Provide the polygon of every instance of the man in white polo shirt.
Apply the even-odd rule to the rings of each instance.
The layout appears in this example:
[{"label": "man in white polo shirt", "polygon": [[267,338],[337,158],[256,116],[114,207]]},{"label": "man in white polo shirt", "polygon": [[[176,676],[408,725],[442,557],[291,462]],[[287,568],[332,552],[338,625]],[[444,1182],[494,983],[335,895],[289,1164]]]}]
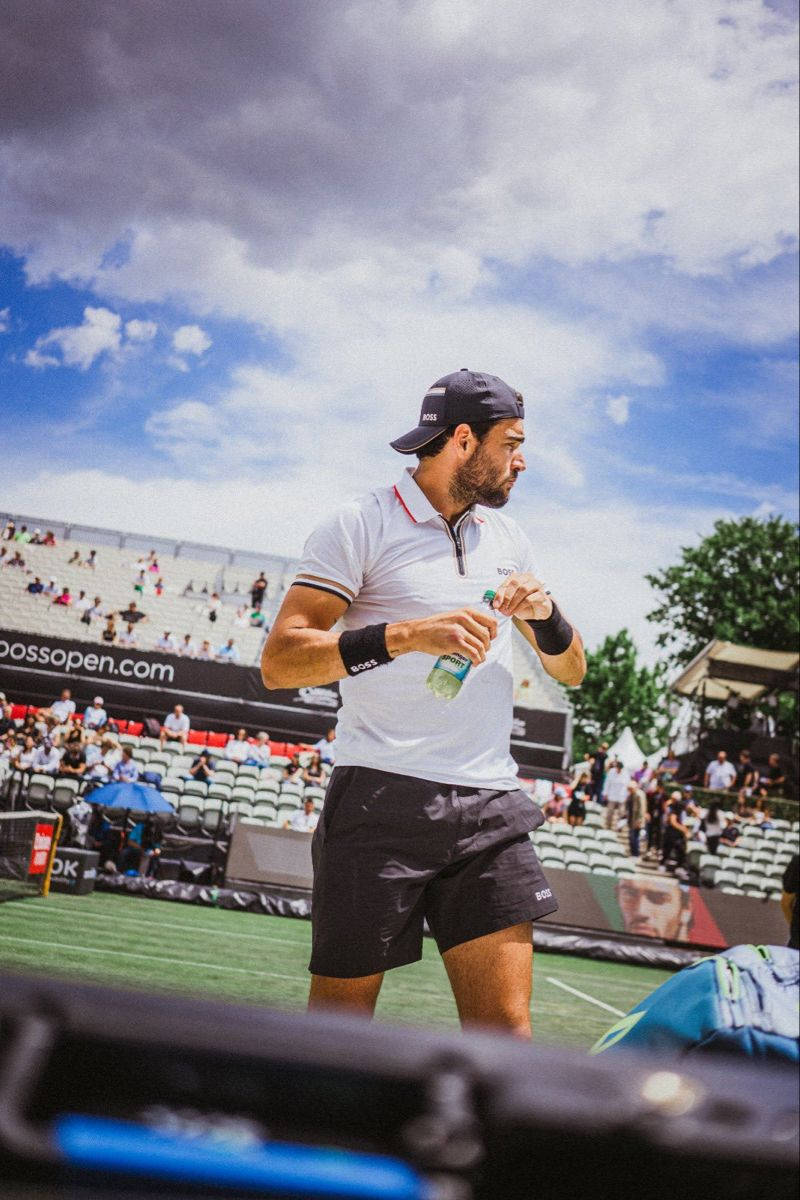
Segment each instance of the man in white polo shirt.
[{"label": "man in white polo shirt", "polygon": [[[391,445],[420,459],[393,487],[382,487],[330,514],[308,538],[296,580],[285,597],[262,656],[262,675],[267,688],[318,686],[340,679],[342,702],[336,730],[336,762],[312,845],[314,881],[310,1003],[373,1012],[385,970],[420,959],[425,918],[442,953],[462,1023],[490,1024],[529,1037],[533,922],[558,908],[527,835],[542,823],[543,814],[521,789],[509,747],[513,710],[512,623],[535,648],[548,674],[568,685],[578,685],[586,669],[582,643],[534,574],[531,544],[516,523],[500,513],[524,464],[523,398],[501,379],[466,369],[442,378],[425,393],[418,426]],[[432,664],[443,654],[461,654],[473,665],[454,699],[444,700],[425,687]],[[497,592],[491,606],[481,601],[488,590]]]},{"label": "man in white polo shirt", "polygon": [[190,730],[190,721],[181,704],[176,704],[172,712],[166,715],[160,733],[160,740],[162,748],[167,741],[177,741],[184,747],[187,742],[188,734]]}]

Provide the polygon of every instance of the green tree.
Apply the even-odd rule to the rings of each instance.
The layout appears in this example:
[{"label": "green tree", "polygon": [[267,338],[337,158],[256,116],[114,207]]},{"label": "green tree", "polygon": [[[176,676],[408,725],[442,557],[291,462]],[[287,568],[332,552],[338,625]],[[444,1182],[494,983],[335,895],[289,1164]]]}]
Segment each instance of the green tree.
[{"label": "green tree", "polygon": [[595,652],[586,651],[587,673],[580,688],[569,693],[574,710],[573,741],[573,758],[578,758],[604,740],[612,743],[628,724],[645,753],[652,753],[665,741],[670,722],[669,693],[665,679],[666,669],[662,663],[651,669],[638,663],[636,648],[627,629],[607,637]]},{"label": "green tree", "polygon": [[711,534],[694,547],[682,547],[680,563],[645,577],[661,598],[658,607],[646,616],[662,628],[655,641],[667,651],[667,661],[678,667],[686,664],[713,638],[765,649],[784,650],[796,648],[800,626],[798,619],[798,587],[800,559],[797,526],[777,516],[763,520],[747,517],[732,521],[718,520]]}]

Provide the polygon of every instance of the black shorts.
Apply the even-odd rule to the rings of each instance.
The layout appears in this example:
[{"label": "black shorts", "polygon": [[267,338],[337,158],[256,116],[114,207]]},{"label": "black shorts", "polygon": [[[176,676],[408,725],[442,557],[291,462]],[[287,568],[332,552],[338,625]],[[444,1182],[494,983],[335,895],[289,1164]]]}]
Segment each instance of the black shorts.
[{"label": "black shorts", "polygon": [[369,975],[421,959],[423,923],[426,919],[442,953],[463,942],[554,912],[558,907],[528,835],[543,823],[543,813],[522,790],[502,791],[452,786],[362,767],[337,767],[330,776],[321,817],[311,842],[314,872],[311,973],[345,979]]}]

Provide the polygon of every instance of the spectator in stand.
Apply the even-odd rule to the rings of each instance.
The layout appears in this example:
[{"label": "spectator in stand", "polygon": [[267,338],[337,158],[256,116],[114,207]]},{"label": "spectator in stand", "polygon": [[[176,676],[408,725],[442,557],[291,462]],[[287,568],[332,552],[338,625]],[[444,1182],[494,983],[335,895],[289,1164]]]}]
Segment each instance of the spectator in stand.
[{"label": "spectator in stand", "polygon": [[12,716],[12,705],[8,702],[4,700],[0,714],[0,737],[5,738],[10,731],[15,737],[17,728],[16,722]]},{"label": "spectator in stand", "polygon": [[619,820],[624,815],[629,781],[629,774],[620,760],[614,760],[605,776],[603,787],[603,795],[606,804],[605,827],[610,830],[616,831]]},{"label": "spectator in stand", "polygon": [[164,652],[173,653],[177,651],[177,644],[170,631],[165,630],[162,636],[156,641],[156,648]]},{"label": "spectator in stand", "polygon": [[313,749],[319,752],[320,756],[322,762],[328,765],[334,765],[336,749],[336,732],[335,727],[331,727],[327,731],[324,737],[314,744]]},{"label": "spectator in stand", "polygon": [[118,643],[120,646],[133,647],[137,646],[139,641],[137,633],[134,625],[128,624],[125,629],[118,635]]},{"label": "spectator in stand", "polygon": [[85,730],[97,730],[102,728],[108,723],[108,718],[107,713],[103,706],[103,698],[97,695],[93,701],[92,705],[88,706],[84,712],[83,717],[83,725]]},{"label": "spectator in stand", "polygon": [[716,854],[723,830],[722,818],[720,814],[720,804],[715,801],[710,804],[706,813],[702,818],[699,825],[699,831],[703,836],[709,853]]},{"label": "spectator in stand", "polygon": [[105,783],[111,780],[114,768],[121,759],[121,755],[117,744],[113,738],[107,736],[97,741],[89,742],[85,748],[87,764],[86,778],[97,783]]},{"label": "spectator in stand", "polygon": [[19,770],[26,771],[30,769],[37,752],[36,741],[32,735],[27,734],[21,744],[17,745],[15,754],[12,757],[12,766]]},{"label": "spectator in stand", "polygon": [[8,541],[13,541],[15,530],[15,523],[12,521],[8,521],[3,531],[3,540]]},{"label": "spectator in stand", "polygon": [[140,570],[133,583],[133,589],[138,595],[142,596],[144,594],[144,590],[147,580],[145,570]]},{"label": "spectator in stand", "polygon": [[53,775],[57,774],[62,753],[49,737],[45,737],[36,750],[31,766],[34,771]]},{"label": "spectator in stand", "polygon": [[160,569],[159,564],[157,558],[154,557],[150,560],[147,568],[148,572],[155,575],[160,576]]},{"label": "spectator in stand", "polygon": [[97,553],[96,549],[91,549],[89,554],[83,565],[87,568],[94,570],[96,569],[97,561]]},{"label": "spectator in stand", "polygon": [[565,790],[561,787],[555,787],[550,798],[543,806],[543,810],[546,821],[553,823],[564,823],[566,810],[566,795]]},{"label": "spectator in stand", "polygon": [[25,568],[25,560],[19,550],[20,549],[15,549],[13,555],[7,560],[6,565],[12,567]]},{"label": "spectator in stand", "polygon": [[166,715],[159,735],[162,748],[167,741],[177,741],[183,746],[187,745],[187,740],[190,729],[190,721],[181,704],[176,704],[172,712]]},{"label": "spectator in stand", "polygon": [[78,596],[75,600],[73,606],[76,612],[82,613],[88,610],[92,604],[91,600],[86,595],[85,591],[81,590]]},{"label": "spectator in stand", "polygon": [[135,625],[139,622],[147,619],[146,614],[137,608],[136,601],[131,600],[126,609],[119,611],[119,615],[126,624],[131,624]]},{"label": "spectator in stand", "polygon": [[210,597],[206,609],[206,615],[211,623],[215,623],[218,618],[222,603],[219,594],[214,591]]},{"label": "spectator in stand", "polygon": [[206,783],[214,778],[213,760],[209,751],[204,749],[200,753],[194,760],[189,769],[189,773],[185,778],[199,782]]},{"label": "spectator in stand", "polygon": [[76,710],[76,706],[72,698],[70,689],[65,688],[61,690],[60,698],[51,704],[49,711],[52,715],[56,717],[60,725],[67,725],[71,720]]},{"label": "spectator in stand", "polygon": [[42,594],[48,596],[54,596],[58,595],[59,590],[55,580],[56,579],[50,578],[47,585],[43,589]]},{"label": "spectator in stand", "polygon": [[93,602],[83,613],[80,619],[83,624],[90,625],[93,619],[99,618],[103,616],[102,602],[101,597],[96,596]]},{"label": "spectator in stand", "polygon": [[160,575],[156,581],[154,585],[154,592],[157,597],[161,597],[164,591],[165,587],[163,579]]},{"label": "spectator in stand", "polygon": [[22,525],[19,531],[14,536],[14,541],[23,544],[27,544],[31,542],[32,536],[28,530],[26,525]]},{"label": "spectator in stand", "polygon": [[767,768],[766,772],[761,774],[760,780],[770,793],[781,794],[786,783],[786,774],[780,763],[780,756],[777,752],[769,755]]},{"label": "spectator in stand", "polygon": [[244,764],[249,757],[251,748],[247,740],[247,734],[245,729],[241,728],[237,731],[235,736],[230,737],[225,747],[224,756],[228,761],[233,761],[239,764]]},{"label": "spectator in stand", "polygon": [[65,813],[70,833],[70,840],[72,845],[83,849],[87,848],[89,832],[94,806],[81,796],[77,795]]},{"label": "spectator in stand", "polygon": [[[567,824],[573,827],[584,825],[586,816],[586,805],[591,793],[591,780],[590,771],[584,771],[575,783],[567,810]],[[591,763],[591,756],[589,756],[589,766]]]},{"label": "spectator in stand", "polygon": [[108,644],[115,644],[117,636],[117,629],[114,617],[111,615],[106,618],[106,623],[104,628],[101,633],[101,639]]},{"label": "spectator in stand", "polygon": [[233,625],[238,628],[245,628],[249,627],[249,621],[247,609],[245,606],[240,606],[237,610],[235,615]]},{"label": "spectator in stand", "polygon": [[66,745],[59,764],[59,776],[81,779],[86,771],[86,756],[83,746],[83,740],[81,731],[76,729],[68,736]]},{"label": "spectator in stand", "polygon": [[631,780],[627,786],[626,805],[626,815],[628,831],[629,851],[632,857],[638,858],[640,854],[640,840],[646,823],[647,813],[647,801],[646,794],[635,780]]},{"label": "spectator in stand", "polygon": [[67,565],[74,565],[78,566],[82,565],[82,562],[80,554],[80,551],[77,547],[73,552],[72,556],[67,560]]},{"label": "spectator in stand", "polygon": [[251,601],[251,607],[260,609],[263,603],[268,586],[268,582],[264,572],[262,571],[252,584],[250,589]]},{"label": "spectator in stand", "polygon": [[139,777],[139,768],[133,757],[133,752],[131,746],[125,745],[122,749],[120,760],[116,763],[111,772],[111,780],[115,783],[136,783]]},{"label": "spectator in stand", "polygon": [[800,948],[800,922],[798,896],[800,889],[800,855],[795,853],[787,865],[782,878],[782,888],[781,905],[782,911],[790,928],[788,947],[796,949]]},{"label": "spectator in stand", "polygon": [[210,641],[204,640],[196,656],[199,661],[213,661],[214,657],[214,653]]},{"label": "spectator in stand", "polygon": [[325,775],[319,751],[312,749],[310,761],[307,764],[302,773],[302,778],[307,785],[319,787],[324,786],[325,780]]},{"label": "spectator in stand", "polygon": [[292,814],[291,818],[284,823],[284,829],[290,829],[295,831],[311,833],[315,830],[318,822],[318,815],[314,810],[314,800],[309,798],[304,800],[303,806],[302,810],[298,810]]},{"label": "spectator in stand", "polygon": [[715,790],[728,790],[736,780],[736,769],[727,759],[727,753],[721,749],[717,754],[716,758],[709,763],[705,771],[704,788]]},{"label": "spectator in stand", "polygon": [[283,767],[283,777],[284,781],[291,781],[300,782],[302,779],[302,770],[299,759],[299,755],[296,753],[291,757],[289,762]]},{"label": "spectator in stand", "polygon": [[608,754],[608,742],[603,742],[594,752],[591,771],[592,789],[592,798],[599,803],[603,802],[604,787],[606,772],[606,766]]},{"label": "spectator in stand", "polygon": [[72,597],[68,587],[65,585],[62,589],[59,595],[54,598],[52,602],[54,605],[58,605],[66,607],[70,606],[72,603]]},{"label": "spectator in stand", "polygon": [[250,627],[259,628],[265,628],[266,623],[266,619],[264,614],[259,606],[255,606],[249,614],[248,623]]},{"label": "spectator in stand", "polygon": [[183,640],[179,645],[177,649],[177,654],[182,657],[193,658],[197,657],[197,647],[190,634],[188,633],[184,635]]},{"label": "spectator in stand", "polygon": [[220,647],[216,654],[216,660],[220,662],[239,663],[240,659],[240,654],[238,649],[235,644],[234,639],[231,637],[224,646]]},{"label": "spectator in stand", "polygon": [[44,589],[44,586],[41,581],[40,577],[36,576],[32,582],[27,585],[26,591],[32,595],[38,595],[42,593]]},{"label": "spectator in stand", "polygon": [[41,543],[43,546],[54,547],[57,545],[55,536],[52,530],[47,530]]},{"label": "spectator in stand", "polygon": [[663,836],[663,849],[661,862],[663,866],[673,865],[678,868],[684,867],[686,859],[686,847],[689,834],[688,828],[684,822],[684,802],[682,794],[678,789],[670,794],[670,802],[667,808]]},{"label": "spectator in stand", "polygon": [[251,766],[256,766],[260,768],[268,767],[270,764],[271,752],[268,733],[262,731],[257,736],[255,743],[249,745],[249,754],[247,759],[245,759],[244,765]]},{"label": "spectator in stand", "polygon": [[735,781],[736,787],[740,794],[749,795],[752,788],[756,785],[758,778],[756,770],[751,760],[750,750],[744,749],[739,752],[738,761],[735,768],[736,772],[736,777]]},{"label": "spectator in stand", "polygon": [[8,565],[8,549],[4,544],[0,549],[0,567],[4,567]]},{"label": "spectator in stand", "polygon": [[680,761],[674,753],[671,745],[669,745],[665,756],[660,762],[656,772],[659,783],[666,789],[677,778],[680,767]]},{"label": "spectator in stand", "polygon": [[740,836],[741,832],[735,818],[731,816],[726,818],[726,823],[719,840],[727,845],[734,845]]}]

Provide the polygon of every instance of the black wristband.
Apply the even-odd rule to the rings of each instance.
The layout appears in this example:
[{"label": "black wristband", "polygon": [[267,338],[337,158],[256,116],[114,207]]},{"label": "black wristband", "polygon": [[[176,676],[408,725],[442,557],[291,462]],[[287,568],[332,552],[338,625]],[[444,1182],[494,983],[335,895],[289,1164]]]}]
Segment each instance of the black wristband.
[{"label": "black wristband", "polygon": [[526,622],[532,629],[538,646],[546,655],[560,655],[568,649],[572,641],[574,632],[572,626],[562,615],[553,601],[551,616],[542,620],[530,620]]},{"label": "black wristband", "polygon": [[343,632],[339,637],[338,646],[339,652],[349,675],[356,675],[393,661],[386,648],[386,623],[369,625],[362,628]]}]

